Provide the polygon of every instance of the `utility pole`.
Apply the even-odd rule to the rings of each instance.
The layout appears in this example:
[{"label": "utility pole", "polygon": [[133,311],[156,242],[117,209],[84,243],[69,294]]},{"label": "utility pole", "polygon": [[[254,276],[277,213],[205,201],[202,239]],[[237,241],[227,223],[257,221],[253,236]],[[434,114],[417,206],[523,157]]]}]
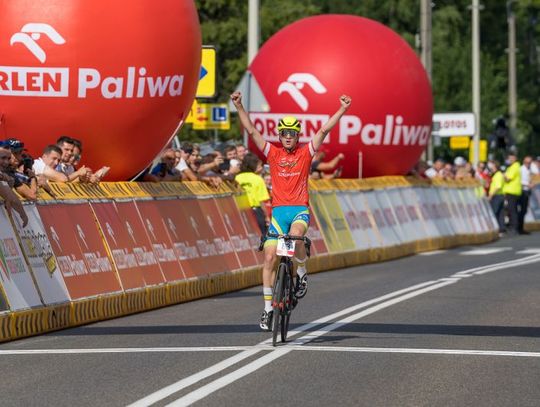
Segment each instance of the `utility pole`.
[{"label": "utility pole", "polygon": [[259,34],[260,30],[259,25],[259,0],[249,0],[248,21],[248,66],[250,65],[256,55],[258,51],[259,43]]},{"label": "utility pole", "polygon": [[509,128],[511,136],[515,140],[517,125],[517,91],[516,68],[516,41],[515,20],[515,16],[512,9],[513,0],[510,0],[506,2],[507,8],[508,34],[508,102],[509,124]]},{"label": "utility pole", "polygon": [[473,0],[472,3],[472,88],[473,110],[475,117],[475,133],[473,137],[473,147],[474,149],[473,164],[476,167],[479,161],[480,133],[481,111],[480,88],[480,28],[479,13],[480,9],[479,0]]},{"label": "utility pole", "polygon": [[[432,25],[431,0],[421,0],[421,61],[431,83],[432,69]],[[427,160],[433,162],[433,140],[431,136],[428,140],[427,151]]]}]

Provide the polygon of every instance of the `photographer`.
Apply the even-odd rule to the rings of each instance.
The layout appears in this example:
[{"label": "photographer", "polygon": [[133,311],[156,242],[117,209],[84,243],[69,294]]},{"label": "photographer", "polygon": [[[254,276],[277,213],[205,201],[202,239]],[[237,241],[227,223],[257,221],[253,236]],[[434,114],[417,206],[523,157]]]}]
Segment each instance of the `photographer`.
[{"label": "photographer", "polygon": [[10,150],[11,154],[9,164],[4,172],[13,178],[14,182],[13,187],[20,196],[27,200],[33,201],[37,201],[37,194],[38,186],[36,176],[32,170],[33,160],[28,154],[24,153],[24,143],[14,138],[5,140],[5,146]]}]

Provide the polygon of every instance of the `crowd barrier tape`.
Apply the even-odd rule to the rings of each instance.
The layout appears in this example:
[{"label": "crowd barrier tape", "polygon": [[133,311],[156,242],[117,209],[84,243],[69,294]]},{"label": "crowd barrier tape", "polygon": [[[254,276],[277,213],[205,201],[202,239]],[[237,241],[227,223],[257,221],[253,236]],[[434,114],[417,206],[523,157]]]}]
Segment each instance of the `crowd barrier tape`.
[{"label": "crowd barrier tape", "polygon": [[[40,190],[38,203],[24,203],[30,222],[23,228],[17,214],[11,216],[0,205],[0,342],[120,316],[241,289],[260,284],[263,255],[257,251],[260,236],[256,220],[245,195],[237,185],[225,183],[217,189],[198,182],[176,183],[157,183],[106,182],[95,185],[51,183],[54,197]],[[473,182],[428,182],[406,177],[381,177],[367,180],[328,180],[310,181],[311,222],[308,234],[313,243],[308,268],[311,273],[390,259],[423,251],[491,241],[497,238],[497,225],[487,200],[476,195],[477,184]],[[537,185],[531,194],[531,210],[528,216],[535,222],[540,220],[540,190]]]}]

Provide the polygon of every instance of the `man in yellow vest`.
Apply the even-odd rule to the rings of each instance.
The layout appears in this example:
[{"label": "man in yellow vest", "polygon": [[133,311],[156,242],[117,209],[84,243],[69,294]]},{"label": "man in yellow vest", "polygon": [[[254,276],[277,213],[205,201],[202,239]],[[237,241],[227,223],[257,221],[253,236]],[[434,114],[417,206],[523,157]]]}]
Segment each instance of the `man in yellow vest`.
[{"label": "man in yellow vest", "polygon": [[517,159],[516,153],[509,153],[507,159],[507,168],[504,175],[505,179],[505,183],[503,189],[507,203],[509,218],[509,233],[519,233],[518,216],[518,202],[522,193],[521,176],[521,166]]},{"label": "man in yellow vest", "polygon": [[499,229],[499,236],[505,233],[506,229],[504,219],[504,196],[503,192],[504,182],[504,175],[500,169],[500,163],[497,161],[489,161],[488,166],[489,170],[492,175],[488,194],[488,198],[493,211],[498,223]]}]

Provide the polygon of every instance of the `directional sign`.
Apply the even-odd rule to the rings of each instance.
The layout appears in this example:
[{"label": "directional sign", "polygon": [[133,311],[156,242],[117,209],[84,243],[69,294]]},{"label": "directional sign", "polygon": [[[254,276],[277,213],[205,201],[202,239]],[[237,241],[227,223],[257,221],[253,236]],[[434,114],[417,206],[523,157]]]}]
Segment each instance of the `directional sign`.
[{"label": "directional sign", "polygon": [[432,134],[441,137],[464,136],[472,136],[475,132],[475,117],[473,113],[437,113],[433,115],[433,127]]},{"label": "directional sign", "polygon": [[454,137],[450,137],[450,148],[454,150],[457,149],[465,149],[469,148],[470,141],[470,137],[466,136],[456,136]]},{"label": "directional sign", "polygon": [[197,110],[198,104],[196,100],[194,100],[190,111],[184,122],[185,123],[192,123],[194,122],[194,118],[196,114]]},{"label": "directional sign", "polygon": [[230,123],[228,106],[224,102],[219,104],[198,104],[193,119],[193,129],[196,130],[217,129],[222,130],[226,130],[230,129]]},{"label": "directional sign", "polygon": [[[488,149],[488,144],[487,140],[480,140],[479,145],[479,161],[487,161]],[[470,143],[469,150],[469,162],[474,162],[474,143]]]},{"label": "directional sign", "polygon": [[196,98],[213,98],[216,94],[216,49],[212,46],[203,46],[202,50],[201,69],[199,77],[199,81],[196,93]]}]

